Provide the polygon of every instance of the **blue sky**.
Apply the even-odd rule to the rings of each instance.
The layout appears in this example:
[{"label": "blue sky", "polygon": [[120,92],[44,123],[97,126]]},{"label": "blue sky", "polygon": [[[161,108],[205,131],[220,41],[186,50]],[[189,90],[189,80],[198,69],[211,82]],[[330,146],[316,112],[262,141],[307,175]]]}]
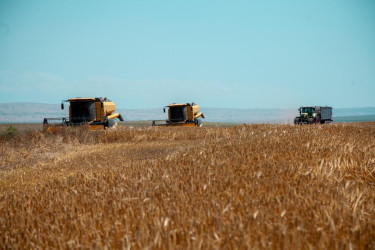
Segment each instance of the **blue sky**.
[{"label": "blue sky", "polygon": [[71,97],[106,96],[114,101],[120,108],[145,108],[160,107],[173,102],[196,102],[202,107],[253,108],[294,108],[303,105],[331,105],[335,107],[356,107],[375,106],[375,1],[366,0],[310,1],[305,0],[293,1],[211,1],[205,0],[193,1],[71,1],[0,0],[0,102],[25,102],[56,103]]}]

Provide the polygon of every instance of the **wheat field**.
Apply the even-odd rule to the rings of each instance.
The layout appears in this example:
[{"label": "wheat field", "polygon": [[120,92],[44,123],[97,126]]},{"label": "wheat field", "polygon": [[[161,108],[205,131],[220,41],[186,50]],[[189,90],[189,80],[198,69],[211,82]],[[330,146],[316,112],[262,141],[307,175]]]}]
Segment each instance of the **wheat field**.
[{"label": "wheat field", "polygon": [[258,124],[229,127],[199,128],[121,127],[113,131],[91,132],[84,128],[62,129],[52,134],[41,131],[29,131],[0,138],[0,248],[56,248],[187,249],[215,248],[232,249],[375,249],[375,123],[358,123],[303,126]]}]

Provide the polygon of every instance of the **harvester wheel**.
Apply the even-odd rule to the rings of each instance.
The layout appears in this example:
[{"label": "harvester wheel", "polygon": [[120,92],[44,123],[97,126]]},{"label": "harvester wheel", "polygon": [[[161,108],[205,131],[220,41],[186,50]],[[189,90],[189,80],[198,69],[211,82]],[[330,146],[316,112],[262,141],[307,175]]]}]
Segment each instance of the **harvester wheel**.
[{"label": "harvester wheel", "polygon": [[116,126],[116,122],[112,119],[107,119],[107,122],[106,127],[110,128]]}]

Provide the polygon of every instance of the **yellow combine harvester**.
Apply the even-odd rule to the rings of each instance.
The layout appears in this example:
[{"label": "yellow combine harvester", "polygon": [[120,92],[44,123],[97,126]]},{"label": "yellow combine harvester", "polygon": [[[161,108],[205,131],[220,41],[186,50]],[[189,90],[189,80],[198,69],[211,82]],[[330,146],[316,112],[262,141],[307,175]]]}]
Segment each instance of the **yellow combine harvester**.
[{"label": "yellow combine harvester", "polygon": [[200,111],[200,109],[198,105],[194,104],[194,101],[193,103],[171,104],[165,107],[164,108],[164,114],[166,111],[166,107],[168,108],[168,120],[156,121],[158,120],[156,120],[152,122],[152,126],[196,126],[201,127],[202,125],[200,117],[205,118],[203,114]]},{"label": "yellow combine harvester", "polygon": [[117,126],[117,122],[114,119],[118,118],[120,121],[124,121],[120,113],[114,113],[116,108],[115,104],[111,101],[105,97],[103,98],[74,98],[62,101],[61,105],[61,109],[64,109],[64,102],[69,102],[69,117],[55,118],[44,118],[43,124],[49,131],[53,131],[57,126],[70,126],[89,125],[90,130],[105,129]]}]

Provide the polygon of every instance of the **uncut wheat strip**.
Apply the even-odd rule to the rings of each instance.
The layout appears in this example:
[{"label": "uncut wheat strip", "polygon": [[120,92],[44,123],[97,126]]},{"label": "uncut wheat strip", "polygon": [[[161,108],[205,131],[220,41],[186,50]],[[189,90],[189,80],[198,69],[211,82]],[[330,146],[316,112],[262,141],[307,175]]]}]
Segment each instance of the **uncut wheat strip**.
[{"label": "uncut wheat strip", "polygon": [[141,144],[131,142],[129,143],[112,143],[109,145],[83,145],[68,154],[66,154],[62,157],[57,158],[48,163],[38,163],[32,166],[25,171],[24,169],[7,172],[2,178],[4,181],[0,187],[4,190],[22,189],[27,185],[31,187],[34,185],[56,178],[65,178],[73,175],[78,172],[87,171],[94,171],[101,166],[113,167],[120,166],[124,163],[132,160],[136,160],[145,157],[165,157],[165,155],[155,155],[160,153],[154,150],[150,151],[150,149],[155,148],[162,149],[167,148],[171,148],[172,151],[181,150],[181,147],[186,148],[186,143],[175,142],[171,143],[153,142]]}]

